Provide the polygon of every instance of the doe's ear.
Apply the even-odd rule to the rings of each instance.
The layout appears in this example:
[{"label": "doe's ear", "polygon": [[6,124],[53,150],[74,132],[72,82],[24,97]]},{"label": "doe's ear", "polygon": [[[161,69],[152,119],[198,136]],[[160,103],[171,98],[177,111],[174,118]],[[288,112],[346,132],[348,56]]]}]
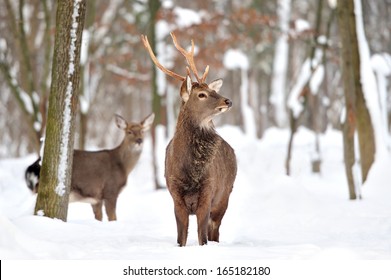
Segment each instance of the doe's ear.
[{"label": "doe's ear", "polygon": [[183,81],[180,92],[181,97],[184,103],[185,101],[185,104],[188,100],[191,92],[192,87],[192,83],[191,79],[189,75],[187,75],[185,81]]},{"label": "doe's ear", "polygon": [[152,113],[146,117],[141,123],[141,124],[143,127],[143,131],[146,131],[150,129],[153,123],[155,116],[155,115],[156,114]]},{"label": "doe's ear", "polygon": [[128,124],[126,120],[119,115],[117,114],[115,114],[115,120],[117,127],[124,130],[126,129]]},{"label": "doe's ear", "polygon": [[215,92],[219,92],[219,91],[223,84],[223,80],[222,79],[218,79],[216,80],[215,80],[210,83],[209,83],[208,87],[212,90],[217,91]]}]

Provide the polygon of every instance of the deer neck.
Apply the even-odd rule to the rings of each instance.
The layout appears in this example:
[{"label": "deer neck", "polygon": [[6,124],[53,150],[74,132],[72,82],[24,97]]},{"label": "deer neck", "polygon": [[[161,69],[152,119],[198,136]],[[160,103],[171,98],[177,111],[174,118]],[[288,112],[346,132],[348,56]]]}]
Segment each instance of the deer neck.
[{"label": "deer neck", "polygon": [[127,173],[128,173],[132,170],[138,159],[141,153],[142,149],[142,144],[140,145],[136,145],[133,143],[128,143],[125,138],[120,145],[116,148],[114,149],[114,153],[119,162],[122,164]]},{"label": "deer neck", "polygon": [[176,131],[173,140],[178,149],[174,152],[180,154],[183,161],[182,165],[186,170],[186,176],[184,179],[184,185],[191,186],[192,189],[196,189],[200,187],[210,164],[215,157],[219,144],[220,146],[221,139],[215,131],[213,124],[206,128],[184,114],[178,116],[178,121]]}]

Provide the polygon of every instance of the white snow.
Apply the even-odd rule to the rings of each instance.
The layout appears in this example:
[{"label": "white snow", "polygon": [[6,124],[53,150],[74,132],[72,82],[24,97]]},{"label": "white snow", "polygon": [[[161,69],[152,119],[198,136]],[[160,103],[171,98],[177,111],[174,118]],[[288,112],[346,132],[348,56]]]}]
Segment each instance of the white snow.
[{"label": "white snow", "polygon": [[386,53],[381,54],[376,54],[371,57],[371,65],[376,77],[377,84],[379,97],[379,108],[381,113],[383,132],[385,133],[384,137],[386,140],[387,147],[390,148],[391,146],[391,137],[387,133],[389,125],[388,118],[387,93],[388,83],[388,79],[391,74],[391,56]]},{"label": "white snow", "polygon": [[337,0],[328,0],[328,4],[330,8],[335,9],[337,5]]},{"label": "white snow", "polygon": [[312,76],[309,84],[311,91],[312,94],[315,95],[319,92],[319,88],[320,86],[323,81],[324,75],[324,69],[323,65],[318,65],[315,70]]},{"label": "white snow", "polygon": [[282,0],[278,1],[279,6],[277,11],[279,20],[280,34],[277,40],[275,48],[273,64],[273,72],[271,84],[271,88],[270,101],[275,108],[275,118],[278,126],[283,128],[287,121],[287,113],[285,104],[286,96],[286,84],[288,61],[288,56],[289,50],[288,39],[289,25],[291,5],[291,0]]},{"label": "white snow", "polygon": [[[28,94],[23,90],[20,87],[20,97],[28,113],[33,114],[34,110],[33,107],[32,100]],[[16,79],[14,84],[17,85]]]},{"label": "white snow", "polygon": [[[324,76],[324,72],[323,67],[320,63],[321,63],[321,58],[323,53],[321,49],[317,48],[315,51],[315,55],[312,61],[308,58],[306,59],[301,68],[298,76],[296,81],[289,94],[288,102],[288,106],[292,111],[295,118],[297,118],[304,109],[303,102],[301,94],[303,89],[309,81],[310,82],[309,86],[313,94],[317,94],[317,91],[322,81]],[[311,67],[311,63],[314,70],[314,73],[312,73]]]},{"label": "white snow", "polygon": [[235,49],[228,49],[224,55],[223,61],[224,67],[231,70],[238,69],[243,69],[248,70],[249,66],[249,63],[248,58],[241,50]]},{"label": "white snow", "polygon": [[[2,38],[0,38],[0,54],[2,54],[3,56],[3,54],[7,49],[7,43],[6,39]],[[1,56],[0,58],[3,59],[5,58]]]},{"label": "white snow", "polygon": [[289,130],[268,129],[261,141],[242,134],[238,128],[226,126],[218,129],[219,133],[232,145],[238,158],[238,174],[227,212],[223,220],[219,243],[210,242],[207,246],[198,247],[195,216],[190,219],[188,246],[180,249],[176,245],[176,227],[171,196],[166,190],[155,191],[152,177],[151,152],[151,140],[147,139],[139,163],[129,177],[127,186],[120,195],[117,208],[118,222],[95,221],[90,204],[70,203],[67,222],[32,215],[36,199],[28,189],[23,179],[25,168],[35,160],[35,156],[0,160],[0,259],[111,259],[144,260],[172,260],[189,261],[201,259],[205,261],[270,259],[275,260],[334,260],[391,259],[391,202],[390,174],[391,159],[390,154],[385,154],[374,166],[363,189],[363,200],[349,201],[343,162],[342,137],[340,132],[329,129],[325,135],[319,135],[322,152],[322,175],[311,174],[311,156],[309,152],[313,149],[313,133],[303,128],[299,129],[294,142],[291,178],[285,175],[284,163],[289,135]]},{"label": "white snow", "polygon": [[81,65],[85,65],[88,60],[88,53],[89,45],[91,37],[90,31],[86,29],[83,30],[83,31],[81,47],[80,56],[80,63]]},{"label": "white snow", "polygon": [[176,16],[176,25],[181,28],[184,28],[189,27],[192,25],[201,23],[202,21],[200,14],[200,13],[190,9],[186,9],[181,7],[175,7],[173,11]]},{"label": "white snow", "polygon": [[379,155],[383,154],[386,147],[386,136],[384,132],[384,125],[382,124],[382,120],[379,103],[378,87],[377,85],[375,76],[371,66],[370,57],[370,53],[368,43],[366,39],[364,28],[361,1],[355,0],[354,3],[356,19],[357,38],[359,46],[360,58],[360,66],[361,82],[365,100],[369,111],[374,131],[376,147],[376,160]]},{"label": "white snow", "polygon": [[302,19],[298,18],[300,19],[296,19],[294,23],[295,29],[295,30],[297,33],[301,33],[303,32],[311,29],[311,25],[310,24],[307,20]]}]

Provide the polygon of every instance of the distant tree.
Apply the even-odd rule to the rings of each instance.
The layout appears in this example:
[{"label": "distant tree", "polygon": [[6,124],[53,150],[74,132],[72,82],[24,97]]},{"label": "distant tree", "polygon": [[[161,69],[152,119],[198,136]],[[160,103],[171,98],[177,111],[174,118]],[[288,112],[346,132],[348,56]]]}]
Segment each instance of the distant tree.
[{"label": "distant tree", "polygon": [[66,221],[67,215],[72,166],[74,137],[74,120],[78,101],[77,92],[79,84],[80,72],[80,54],[82,33],[84,22],[86,7],[86,0],[60,0],[58,3],[56,17],[56,29],[52,73],[52,81],[49,100],[48,119],[46,133],[46,138],[41,173],[39,190],[35,210],[35,214],[60,219]]},{"label": "distant tree", "polygon": [[[157,74],[155,66],[152,63],[151,72],[151,81],[152,103],[152,109],[155,114],[155,121],[153,126],[151,130],[152,140],[153,165],[154,175],[155,189],[163,188],[162,187],[158,179],[158,172],[157,146],[157,130],[156,132],[157,125],[162,124],[163,120],[162,103],[162,98],[161,93],[158,88]],[[159,10],[161,5],[160,1],[156,0],[148,0],[149,16],[149,23],[148,36],[152,50],[156,53],[156,33],[155,29],[156,21],[157,14]]]},{"label": "distant tree", "polygon": [[[0,48],[0,72],[3,76],[6,84],[17,103],[22,113],[23,119],[27,126],[27,134],[32,148],[38,153],[40,146],[40,140],[44,132],[46,123],[47,103],[49,89],[48,86],[52,48],[52,38],[51,34],[52,22],[52,17],[50,10],[55,7],[55,3],[46,0],[38,1],[28,1],[20,0],[16,5],[14,1],[6,0],[4,2],[5,13],[7,21],[4,25],[4,33],[0,36],[6,41],[6,45]],[[38,17],[31,17],[26,19],[26,10],[30,11],[34,14],[42,14],[44,18]]]},{"label": "distant tree", "polygon": [[[319,89],[320,83],[316,86],[311,86],[314,77],[318,74],[323,72],[323,62],[322,60],[325,48],[319,44],[318,38],[321,34],[322,20],[323,0],[319,0],[317,6],[312,43],[309,49],[308,57],[302,66],[302,68],[298,78],[290,94],[289,115],[290,137],[288,143],[287,155],[285,163],[286,173],[289,176],[291,172],[291,162],[294,137],[300,124],[303,120],[306,114],[307,119],[306,123],[315,134],[315,140],[313,152],[312,169],[313,173],[320,173],[321,169],[321,159],[319,138],[320,128],[320,95]],[[293,106],[293,104],[300,104],[301,111],[297,111],[297,106]],[[317,78],[321,82],[323,79]]]},{"label": "distant tree", "polygon": [[288,42],[289,36],[289,24],[291,9],[291,0],[279,0],[277,10],[280,32],[280,33],[276,42],[273,66],[270,101],[274,108],[274,118],[278,127],[285,127],[288,119],[287,115],[285,102],[286,100],[286,79],[288,64],[289,46]]},{"label": "distant tree", "polygon": [[[374,160],[375,150],[375,141],[373,128],[368,109],[365,102],[361,81],[360,68],[360,60],[359,49],[356,30],[356,21],[354,9],[354,0],[348,0],[346,1],[338,1],[337,8],[337,12],[340,37],[342,44],[342,70],[345,100],[345,117],[343,127],[345,166],[349,189],[349,195],[350,199],[356,199],[360,195],[356,192],[360,185],[360,181],[365,182],[370,168]],[[355,151],[355,134],[357,130],[359,149],[359,161]],[[354,169],[355,165],[361,165],[361,178],[355,173],[359,171]]]}]

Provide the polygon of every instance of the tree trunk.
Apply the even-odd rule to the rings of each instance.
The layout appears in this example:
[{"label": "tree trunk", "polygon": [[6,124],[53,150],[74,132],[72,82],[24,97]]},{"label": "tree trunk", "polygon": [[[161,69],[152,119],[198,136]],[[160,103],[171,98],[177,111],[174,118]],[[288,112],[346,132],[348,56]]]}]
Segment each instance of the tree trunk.
[{"label": "tree trunk", "polygon": [[353,168],[355,163],[359,161],[356,159],[354,146],[355,144],[354,135],[357,127],[359,145],[362,179],[363,183],[367,176],[369,170],[374,160],[375,147],[373,129],[368,110],[365,103],[361,86],[360,67],[360,62],[354,10],[354,0],[349,0],[345,1],[338,1],[337,12],[340,36],[342,44],[342,72],[345,97],[345,103],[346,117],[344,121],[344,152],[345,166],[349,189],[349,199],[357,199],[356,189],[358,189],[360,182],[355,182],[355,176]]},{"label": "tree trunk", "polygon": [[348,6],[349,27],[351,36],[351,42],[352,68],[355,86],[354,85],[355,90],[356,122],[357,127],[361,166],[362,182],[366,181],[368,173],[374,161],[376,147],[375,146],[375,138],[371,118],[365,100],[361,81],[360,64],[360,56],[357,35],[356,20],[354,10],[354,0],[347,1],[343,4]]},{"label": "tree trunk", "polygon": [[286,103],[286,82],[288,65],[289,43],[289,25],[291,9],[291,0],[279,0],[277,12],[278,16],[278,22],[280,30],[280,34],[275,46],[275,51],[273,65],[273,71],[271,85],[271,90],[270,101],[274,108],[274,117],[277,127],[285,127],[287,120]]},{"label": "tree trunk", "polygon": [[[153,171],[154,172],[153,177],[154,175],[155,188],[158,189],[162,188],[158,178],[159,178],[159,170],[158,166],[159,166],[157,154],[157,132],[156,130],[158,125],[163,123],[162,112],[162,98],[158,91],[157,74],[155,66],[152,63],[152,70],[151,68],[152,75],[151,79],[152,99],[152,109],[155,115],[155,119],[154,124],[151,130],[152,140]],[[149,0],[148,4],[150,16],[149,28],[148,37],[152,50],[156,53],[156,32],[155,34],[156,17],[157,13],[160,8],[160,1],[153,0]]]},{"label": "tree trunk", "polygon": [[49,100],[49,104],[46,137],[40,180],[38,195],[35,210],[35,214],[60,219],[66,222],[70,187],[73,155],[74,133],[75,127],[74,122],[78,98],[76,92],[78,89],[80,74],[80,54],[81,42],[86,6],[86,0],[75,0],[73,1],[63,0],[58,1],[56,20],[56,29],[54,51],[52,73],[52,81]]},{"label": "tree trunk", "polygon": [[318,3],[317,13],[315,27],[315,32],[311,49],[309,50],[310,72],[311,73],[306,83],[302,89],[300,96],[303,98],[303,110],[296,118],[291,108],[289,116],[290,120],[290,138],[288,144],[288,149],[285,164],[286,174],[291,175],[291,160],[294,137],[300,124],[300,120],[306,113],[306,109],[309,117],[309,125],[315,134],[314,155],[311,163],[313,173],[320,173],[321,169],[320,144],[319,145],[320,116],[319,112],[320,108],[319,97],[320,92],[311,92],[310,82],[315,72],[317,67],[321,67],[321,61],[317,61],[316,52],[318,48],[318,37],[320,33],[322,20],[322,16],[323,0],[319,0]]}]

